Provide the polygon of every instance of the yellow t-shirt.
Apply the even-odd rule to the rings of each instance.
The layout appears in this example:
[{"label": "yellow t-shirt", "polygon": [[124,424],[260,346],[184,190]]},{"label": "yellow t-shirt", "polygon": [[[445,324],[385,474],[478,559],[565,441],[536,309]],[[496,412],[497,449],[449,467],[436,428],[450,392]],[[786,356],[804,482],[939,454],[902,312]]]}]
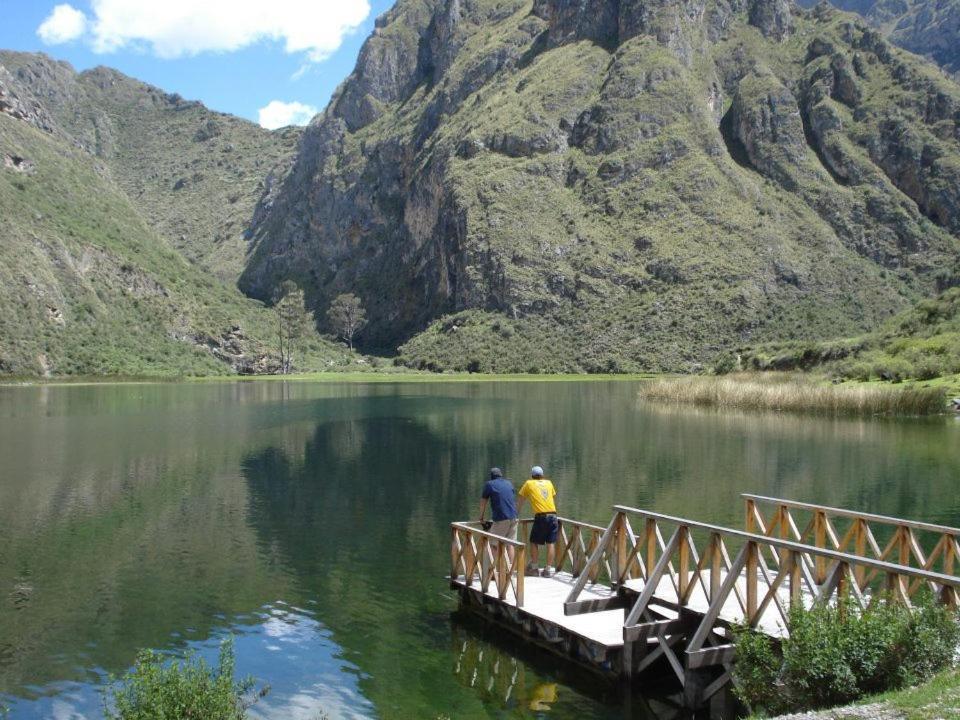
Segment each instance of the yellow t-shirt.
[{"label": "yellow t-shirt", "polygon": [[554,500],[556,493],[553,483],[547,478],[538,479],[533,478],[526,481],[518,494],[530,501],[534,513],[556,513],[556,508]]}]

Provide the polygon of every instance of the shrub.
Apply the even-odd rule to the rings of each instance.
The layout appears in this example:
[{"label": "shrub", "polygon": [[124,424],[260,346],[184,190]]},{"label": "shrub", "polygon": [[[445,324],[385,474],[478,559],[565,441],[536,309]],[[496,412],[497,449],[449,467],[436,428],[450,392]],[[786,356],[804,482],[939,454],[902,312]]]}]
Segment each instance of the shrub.
[{"label": "shrub", "polygon": [[111,683],[105,703],[105,716],[111,720],[178,720],[190,718],[209,720],[241,720],[246,717],[244,697],[253,686],[253,680],[249,678],[238,682],[234,678],[235,662],[232,641],[228,640],[221,645],[216,669],[210,668],[203,659],[190,654],[181,662],[171,661],[156,651],[146,649],[138,655],[134,668],[121,678]]},{"label": "shrub", "polygon": [[748,628],[736,628],[737,658],[733,673],[735,692],[751,709],[774,713],[805,710],[848,703],[869,694],[893,690],[924,681],[953,663],[960,635],[956,614],[936,604],[928,592],[916,600],[912,612],[900,605],[882,600],[860,613],[847,602],[843,608],[821,607],[810,610],[795,610],[790,617],[790,635],[778,648],[771,638]]}]

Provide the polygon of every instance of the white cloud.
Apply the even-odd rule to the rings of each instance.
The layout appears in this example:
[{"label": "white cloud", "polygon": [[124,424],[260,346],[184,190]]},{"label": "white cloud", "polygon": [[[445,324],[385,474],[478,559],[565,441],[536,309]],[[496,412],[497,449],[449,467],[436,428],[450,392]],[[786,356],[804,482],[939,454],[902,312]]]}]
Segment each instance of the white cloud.
[{"label": "white cloud", "polygon": [[370,14],[369,0],[92,0],[91,32],[95,52],[111,52],[128,46],[145,47],[162,58],[174,58],[208,52],[223,52],[236,50],[264,40],[283,42],[286,53],[304,53],[310,62],[322,61],[339,47],[345,35],[355,30]]},{"label": "white cloud", "polygon": [[44,43],[51,45],[62,44],[78,38],[84,33],[87,25],[87,19],[83,12],[67,4],[56,5],[37,30],[37,34]]},{"label": "white cloud", "polygon": [[288,103],[277,100],[273,100],[264,107],[259,109],[258,114],[259,124],[266,129],[275,129],[291,125],[306,125],[318,111],[315,107],[295,101]]}]

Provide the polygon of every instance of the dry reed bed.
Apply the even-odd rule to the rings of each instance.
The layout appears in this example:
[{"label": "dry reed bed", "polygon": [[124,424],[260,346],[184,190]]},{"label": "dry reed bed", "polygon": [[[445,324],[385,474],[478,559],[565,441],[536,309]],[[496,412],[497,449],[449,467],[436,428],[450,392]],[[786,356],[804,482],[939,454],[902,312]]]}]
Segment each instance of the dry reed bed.
[{"label": "dry reed bed", "polygon": [[707,406],[813,412],[834,415],[901,415],[912,416],[944,413],[946,400],[943,391],[935,388],[912,386],[866,385],[831,385],[816,377],[784,373],[740,373],[722,376],[696,376],[655,380],[644,384],[639,393],[643,400],[682,403]]}]

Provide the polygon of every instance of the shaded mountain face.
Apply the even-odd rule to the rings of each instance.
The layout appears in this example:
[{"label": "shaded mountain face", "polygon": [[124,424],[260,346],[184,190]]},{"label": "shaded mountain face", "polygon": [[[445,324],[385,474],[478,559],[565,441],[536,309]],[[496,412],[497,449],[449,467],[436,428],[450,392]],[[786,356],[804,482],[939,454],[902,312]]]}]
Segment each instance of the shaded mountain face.
[{"label": "shaded mountain face", "polygon": [[935,68],[897,49],[861,19],[823,6],[807,12],[777,0],[534,0],[399,0],[364,45],[355,71],[304,134],[294,169],[259,209],[249,264],[239,280],[245,292],[266,299],[284,278],[300,281],[320,310],[341,291],[360,294],[371,319],[360,340],[368,348],[399,348],[402,362],[426,368],[533,371],[568,370],[696,369],[727,348],[750,342],[857,334],[937,288],[937,273],[956,264],[960,233],[960,90]]},{"label": "shaded mountain face", "polygon": [[[960,0],[829,0],[833,5],[844,10],[860,13],[875,27],[883,31],[893,43],[910,51],[928,58],[942,67],[956,79],[960,78]],[[798,0],[798,4],[805,7],[814,7],[821,0]]]}]

